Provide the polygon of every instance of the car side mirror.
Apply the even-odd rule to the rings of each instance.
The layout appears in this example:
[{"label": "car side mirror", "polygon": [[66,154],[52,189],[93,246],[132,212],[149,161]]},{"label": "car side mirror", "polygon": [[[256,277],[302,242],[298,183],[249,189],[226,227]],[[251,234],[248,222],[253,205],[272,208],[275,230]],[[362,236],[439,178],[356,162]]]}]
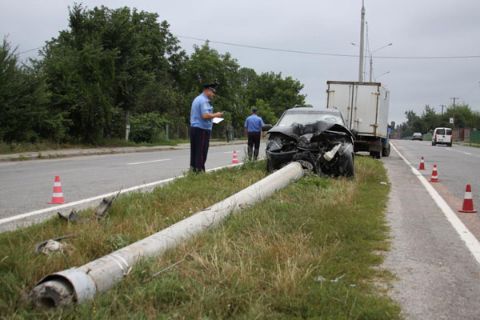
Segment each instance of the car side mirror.
[{"label": "car side mirror", "polygon": [[269,131],[272,127],[272,125],[270,124],[264,124],[262,127],[262,131]]},{"label": "car side mirror", "polygon": [[359,133],[358,132],[356,129],[352,129],[351,131],[354,136],[355,136]]}]

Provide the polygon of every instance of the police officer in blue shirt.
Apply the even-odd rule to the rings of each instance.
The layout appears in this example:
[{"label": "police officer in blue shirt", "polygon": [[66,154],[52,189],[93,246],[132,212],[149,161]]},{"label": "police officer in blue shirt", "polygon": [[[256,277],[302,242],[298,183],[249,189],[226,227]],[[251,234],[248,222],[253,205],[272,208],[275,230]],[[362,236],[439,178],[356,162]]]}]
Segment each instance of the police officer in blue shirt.
[{"label": "police officer in blue shirt", "polygon": [[216,83],[203,85],[203,92],[193,100],[191,108],[190,121],[190,140],[191,148],[190,167],[193,172],[205,172],[205,164],[207,157],[212,127],[212,119],[216,117],[222,117],[223,113],[221,112],[213,113],[213,108],[210,102],[215,97],[217,85]]},{"label": "police officer in blue shirt", "polygon": [[252,160],[252,152],[253,154],[253,160],[257,159],[259,152],[260,141],[262,128],[264,124],[262,118],[257,115],[257,109],[254,107],[250,116],[246,118],[244,126],[248,136],[248,156],[249,160]]}]

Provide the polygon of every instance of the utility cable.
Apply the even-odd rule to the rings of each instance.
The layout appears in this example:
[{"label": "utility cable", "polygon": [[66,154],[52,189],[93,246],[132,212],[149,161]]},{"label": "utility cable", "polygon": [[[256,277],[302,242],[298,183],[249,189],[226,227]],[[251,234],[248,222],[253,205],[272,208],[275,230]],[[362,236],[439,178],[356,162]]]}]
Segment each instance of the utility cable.
[{"label": "utility cable", "polygon": [[38,47],[36,48],[35,48],[23,51],[18,53],[18,55],[20,55],[36,50],[40,49],[43,47]]},{"label": "utility cable", "polygon": [[[309,55],[325,56],[340,57],[345,57],[358,58],[359,55],[352,54],[330,53],[324,52],[310,51],[287,49],[267,47],[247,44],[243,44],[231,42],[219,41],[188,36],[181,35],[177,35],[178,38],[188,39],[193,40],[212,43],[225,45],[229,46],[246,48],[262,50],[268,51],[289,53]],[[480,55],[455,55],[453,56],[375,56],[376,59],[384,59],[407,60],[436,60],[459,59],[479,59]]]},{"label": "utility cable", "polygon": [[[311,51],[287,49],[267,47],[247,44],[243,44],[231,42],[219,41],[188,36],[181,35],[177,35],[178,38],[188,39],[197,41],[206,42],[224,45],[228,46],[246,48],[253,49],[276,52],[292,53],[296,54],[311,55],[322,56],[341,57],[358,58],[360,55],[352,54],[333,53],[323,52]],[[458,60],[465,59],[479,59],[480,55],[454,55],[452,56],[375,56],[376,59],[383,59],[406,60],[443,60],[454,59]],[[41,47],[31,49],[27,50],[17,53],[20,55],[36,50],[43,48]]]}]

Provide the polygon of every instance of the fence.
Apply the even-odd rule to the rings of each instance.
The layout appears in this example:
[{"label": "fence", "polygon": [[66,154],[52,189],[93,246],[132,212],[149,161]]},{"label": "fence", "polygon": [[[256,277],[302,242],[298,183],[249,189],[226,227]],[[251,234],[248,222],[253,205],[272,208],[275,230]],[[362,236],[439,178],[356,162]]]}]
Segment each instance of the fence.
[{"label": "fence", "polygon": [[477,129],[465,128],[457,128],[453,129],[452,134],[453,141],[457,141],[461,142],[472,143],[480,144],[480,131],[476,130]]},{"label": "fence", "polygon": [[471,131],[470,133],[469,142],[472,143],[480,144],[480,131],[476,130],[477,131]]}]

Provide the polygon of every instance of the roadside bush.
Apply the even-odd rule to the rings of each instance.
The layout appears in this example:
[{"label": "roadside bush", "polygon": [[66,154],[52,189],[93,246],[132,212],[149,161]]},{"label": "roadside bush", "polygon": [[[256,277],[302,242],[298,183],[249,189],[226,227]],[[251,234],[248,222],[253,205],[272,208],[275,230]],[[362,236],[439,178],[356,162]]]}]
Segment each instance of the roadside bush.
[{"label": "roadside bush", "polygon": [[131,128],[130,135],[130,139],[135,142],[146,142],[151,143],[156,142],[165,138],[164,127],[170,122],[160,115],[160,113],[153,112],[132,116],[130,119],[130,124]]}]

